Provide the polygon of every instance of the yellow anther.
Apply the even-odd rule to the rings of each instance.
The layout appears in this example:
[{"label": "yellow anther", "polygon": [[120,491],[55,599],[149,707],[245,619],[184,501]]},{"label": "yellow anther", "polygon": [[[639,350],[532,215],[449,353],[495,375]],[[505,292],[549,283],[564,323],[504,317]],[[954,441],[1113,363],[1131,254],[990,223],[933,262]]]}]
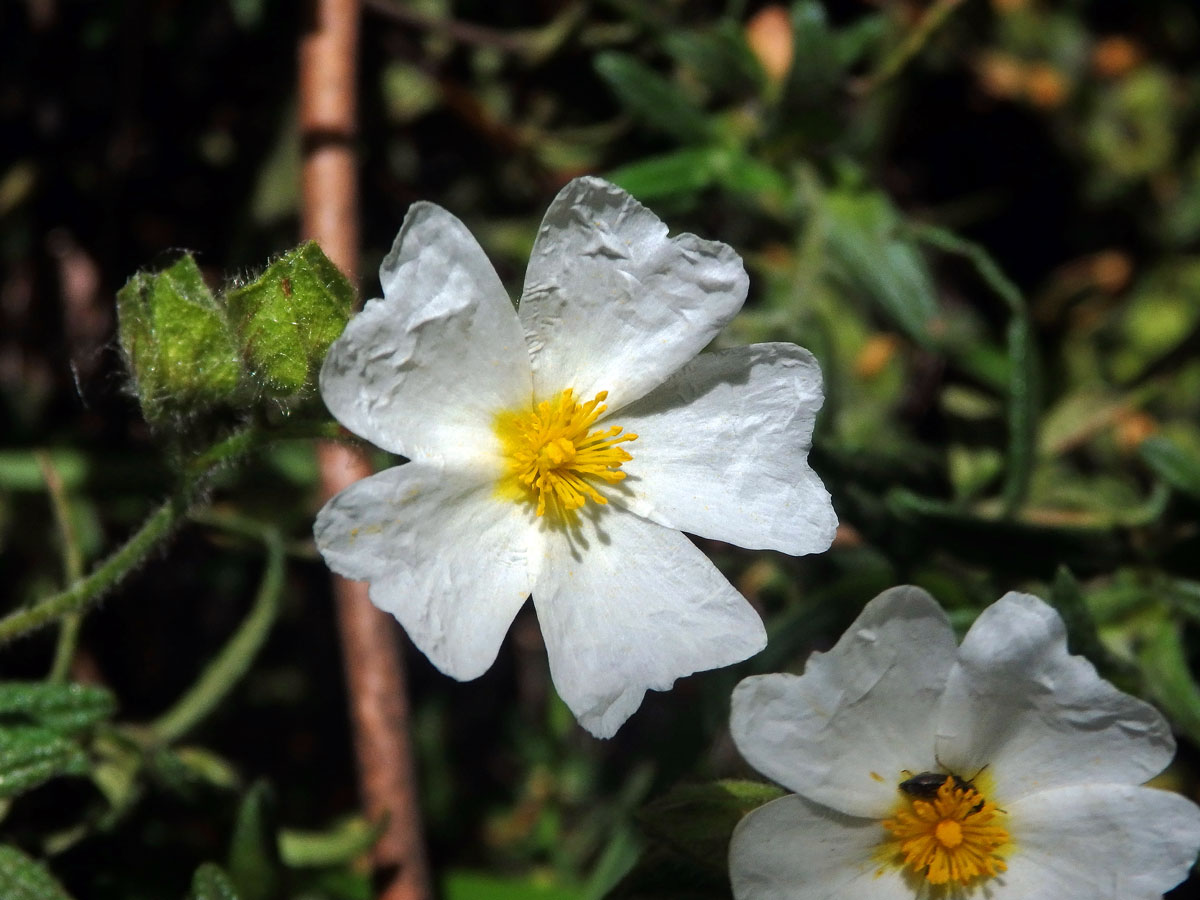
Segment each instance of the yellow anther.
[{"label": "yellow anther", "polygon": [[592,426],[607,409],[603,404],[608,392],[599,392],[591,402],[576,403],[572,389],[566,389],[553,399],[536,404],[533,409],[502,412],[496,416],[495,429],[509,464],[507,477],[525,487],[514,496],[536,505],[536,515],[543,516],[548,508],[564,518],[590,501],[602,505],[608,503],[594,482],[615,483],[626,477],[619,467],[633,457],[619,445],[637,439],[635,434],[622,434],[619,425],[591,431]]}]

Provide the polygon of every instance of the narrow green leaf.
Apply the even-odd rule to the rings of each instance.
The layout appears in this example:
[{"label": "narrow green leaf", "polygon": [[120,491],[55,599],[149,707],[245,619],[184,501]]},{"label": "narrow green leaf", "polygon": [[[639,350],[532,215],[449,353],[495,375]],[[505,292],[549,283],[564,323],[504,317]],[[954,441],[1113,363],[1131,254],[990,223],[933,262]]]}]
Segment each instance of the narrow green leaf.
[{"label": "narrow green leaf", "polygon": [[236,890],[228,876],[218,865],[211,863],[204,863],[196,871],[192,880],[190,900],[243,900]]},{"label": "narrow green leaf", "polygon": [[669,32],[664,38],[665,49],[678,61],[689,67],[711,92],[732,97],[757,90],[763,77],[760,65],[749,48],[740,30],[729,21],[708,30],[686,30]]},{"label": "narrow green leaf", "polygon": [[578,893],[575,889],[547,884],[532,879],[504,877],[486,873],[463,870],[452,870],[443,878],[441,895],[447,900],[578,900]]},{"label": "narrow green leaf", "polygon": [[773,785],[743,780],[724,780],[706,784],[678,786],[645,807],[638,814],[639,820],[650,837],[685,854],[699,865],[724,869],[728,852],[728,845],[733,829],[744,815],[759,806],[784,795],[785,791]]},{"label": "narrow green leaf", "polygon": [[1144,675],[1148,689],[1176,727],[1194,741],[1200,741],[1200,690],[1190,672],[1180,626],[1164,616],[1155,622],[1148,638],[1138,654],[1138,661]]},{"label": "narrow green leaf", "polygon": [[713,182],[715,175],[712,152],[708,147],[686,148],[662,155],[646,158],[622,167],[608,174],[608,179],[641,200],[648,202],[664,198],[687,196],[709,187]]},{"label": "narrow green leaf", "polygon": [[112,694],[102,688],[73,684],[53,684],[41,682],[0,682],[0,723],[15,717],[47,727],[65,735],[75,733],[110,717],[115,710],[116,702]]},{"label": "narrow green leaf", "polygon": [[355,290],[314,241],[283,254],[254,281],[225,294],[224,302],[239,336],[242,353],[261,389],[270,396],[287,396],[310,391],[315,387],[315,376],[330,344],[344,329],[353,305]]},{"label": "narrow green leaf", "polygon": [[344,865],[368,851],[382,833],[384,822],[373,825],[361,817],[353,817],[342,822],[327,831],[315,832],[284,829],[279,836],[279,848],[281,859],[289,868]]},{"label": "narrow green leaf", "polygon": [[802,0],[792,6],[793,62],[788,78],[785,100],[790,105],[813,105],[826,100],[841,80],[841,69],[836,38],[828,23],[824,6],[816,0]]},{"label": "narrow green leaf", "polygon": [[231,841],[228,868],[231,880],[238,890],[241,900],[270,900],[279,894],[282,874],[274,812],[273,792],[265,782],[257,782],[246,794],[239,809]]},{"label": "narrow green leaf", "polygon": [[0,729],[0,798],[10,797],[31,789],[52,778],[63,775],[85,775],[88,771],[88,760],[80,747],[54,730],[40,726],[13,726]]},{"label": "narrow green leaf", "polygon": [[1008,343],[1010,370],[1008,413],[1009,440],[1004,491],[1004,503],[1006,514],[1014,515],[1026,497],[1035,460],[1035,449],[1037,440],[1038,398],[1038,369],[1034,344],[1026,319],[1022,316],[1014,316],[1008,327]]},{"label": "narrow green leaf", "polygon": [[1083,655],[1112,675],[1127,679],[1133,675],[1130,665],[1109,652],[1100,639],[1094,618],[1085,600],[1078,581],[1069,568],[1060,565],[1053,581],[1048,601],[1060,614],[1067,628],[1069,649],[1071,653]]},{"label": "narrow green leaf", "polygon": [[938,314],[933,283],[924,260],[912,243],[899,234],[900,218],[887,197],[880,192],[838,188],[824,196],[824,211],[827,217],[827,237],[830,253],[841,274],[850,284],[876,303],[908,336],[923,346],[930,347],[935,343],[931,326]]},{"label": "narrow green leaf", "polygon": [[712,129],[709,120],[688,95],[676,85],[652,69],[630,56],[615,51],[599,54],[595,61],[595,67],[599,75],[605,80],[627,112],[639,119],[648,127],[672,137],[684,144],[704,143],[712,137]]},{"label": "narrow green leaf", "polygon": [[1181,492],[1200,499],[1200,459],[1166,437],[1152,436],[1140,445],[1139,452],[1143,461],[1155,474],[1172,487]]},{"label": "narrow green leaf", "polygon": [[70,896],[50,872],[40,863],[31,858],[13,845],[0,845],[0,896],[5,900],[71,900]]},{"label": "narrow green leaf", "polygon": [[1060,565],[1066,565],[1074,572],[1085,574],[1112,571],[1130,556],[1114,528],[1053,526],[1037,525],[1010,519],[983,518],[940,501],[917,495],[901,488],[887,492],[886,505],[898,520],[893,524],[899,538],[914,547],[936,547],[965,561],[998,567],[1013,577],[1051,577]]},{"label": "narrow green leaf", "polygon": [[170,267],[158,273],[141,272],[132,277],[117,294],[120,343],[135,382],[138,395],[146,418],[154,422],[170,414],[191,414],[229,399],[239,384],[240,370],[228,325],[192,256],[186,254]]}]

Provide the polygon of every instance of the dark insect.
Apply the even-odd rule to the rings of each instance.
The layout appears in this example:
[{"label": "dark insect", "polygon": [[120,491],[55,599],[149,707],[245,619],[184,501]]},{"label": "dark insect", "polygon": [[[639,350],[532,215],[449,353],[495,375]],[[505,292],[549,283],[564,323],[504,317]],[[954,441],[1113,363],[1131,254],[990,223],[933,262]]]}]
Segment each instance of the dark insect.
[{"label": "dark insect", "polygon": [[933,799],[947,779],[953,779],[956,789],[965,790],[973,788],[972,783],[952,774],[932,772],[924,772],[911,777],[900,783],[899,788],[911,796],[926,800]]},{"label": "dark insect", "polygon": [[[900,783],[899,788],[908,795],[925,800],[931,800],[935,798],[939,790],[948,779],[952,779],[956,788],[965,791],[974,789],[973,780],[966,780],[959,776],[954,774],[931,772],[925,772],[913,776]],[[981,799],[977,805],[971,809],[971,813],[978,812],[984,805],[985,800]]]}]

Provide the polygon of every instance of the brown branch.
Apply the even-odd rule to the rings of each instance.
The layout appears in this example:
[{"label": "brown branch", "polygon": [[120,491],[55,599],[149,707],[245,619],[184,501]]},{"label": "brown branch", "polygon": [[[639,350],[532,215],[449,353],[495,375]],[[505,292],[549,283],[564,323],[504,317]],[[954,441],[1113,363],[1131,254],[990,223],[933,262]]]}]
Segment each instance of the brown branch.
[{"label": "brown branch", "polygon": [[[369,817],[387,822],[372,854],[380,882],[379,900],[428,900],[430,893],[409,728],[409,711],[406,681],[393,620],[370,604],[364,583],[335,578],[333,582],[362,796]],[[353,144],[356,121],[355,78],[360,0],[310,0],[310,25],[301,39],[299,85],[300,122],[305,155],[303,173],[303,237],[317,240],[331,259],[353,279],[357,269],[358,245],[357,178]],[[323,494],[328,497],[371,472],[364,455],[339,444],[324,444],[318,450]]]}]

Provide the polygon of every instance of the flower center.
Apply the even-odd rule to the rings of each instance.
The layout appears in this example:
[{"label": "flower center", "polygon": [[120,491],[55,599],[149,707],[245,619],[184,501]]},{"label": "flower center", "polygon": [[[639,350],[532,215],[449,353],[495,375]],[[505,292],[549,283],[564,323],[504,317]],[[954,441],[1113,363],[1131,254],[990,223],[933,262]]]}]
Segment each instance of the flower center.
[{"label": "flower center", "polygon": [[536,513],[540,518],[549,507],[563,519],[589,501],[604,505],[608,500],[597,490],[596,483],[615,483],[627,477],[619,466],[633,458],[620,444],[635,440],[636,434],[622,434],[619,426],[590,430],[605,410],[606,391],[599,392],[593,400],[581,404],[576,402],[572,388],[568,388],[551,400],[539,402],[532,410],[502,412],[496,416],[495,429],[508,463],[507,481],[515,480],[518,487],[517,497],[536,504]]},{"label": "flower center", "polygon": [[995,851],[1011,841],[1007,830],[996,822],[1003,821],[1004,815],[994,803],[986,801],[972,783],[948,775],[932,797],[924,800],[905,792],[893,817],[881,823],[891,834],[905,865],[934,885],[953,883],[965,886],[975,879],[993,876],[1006,870],[1006,864]]}]

